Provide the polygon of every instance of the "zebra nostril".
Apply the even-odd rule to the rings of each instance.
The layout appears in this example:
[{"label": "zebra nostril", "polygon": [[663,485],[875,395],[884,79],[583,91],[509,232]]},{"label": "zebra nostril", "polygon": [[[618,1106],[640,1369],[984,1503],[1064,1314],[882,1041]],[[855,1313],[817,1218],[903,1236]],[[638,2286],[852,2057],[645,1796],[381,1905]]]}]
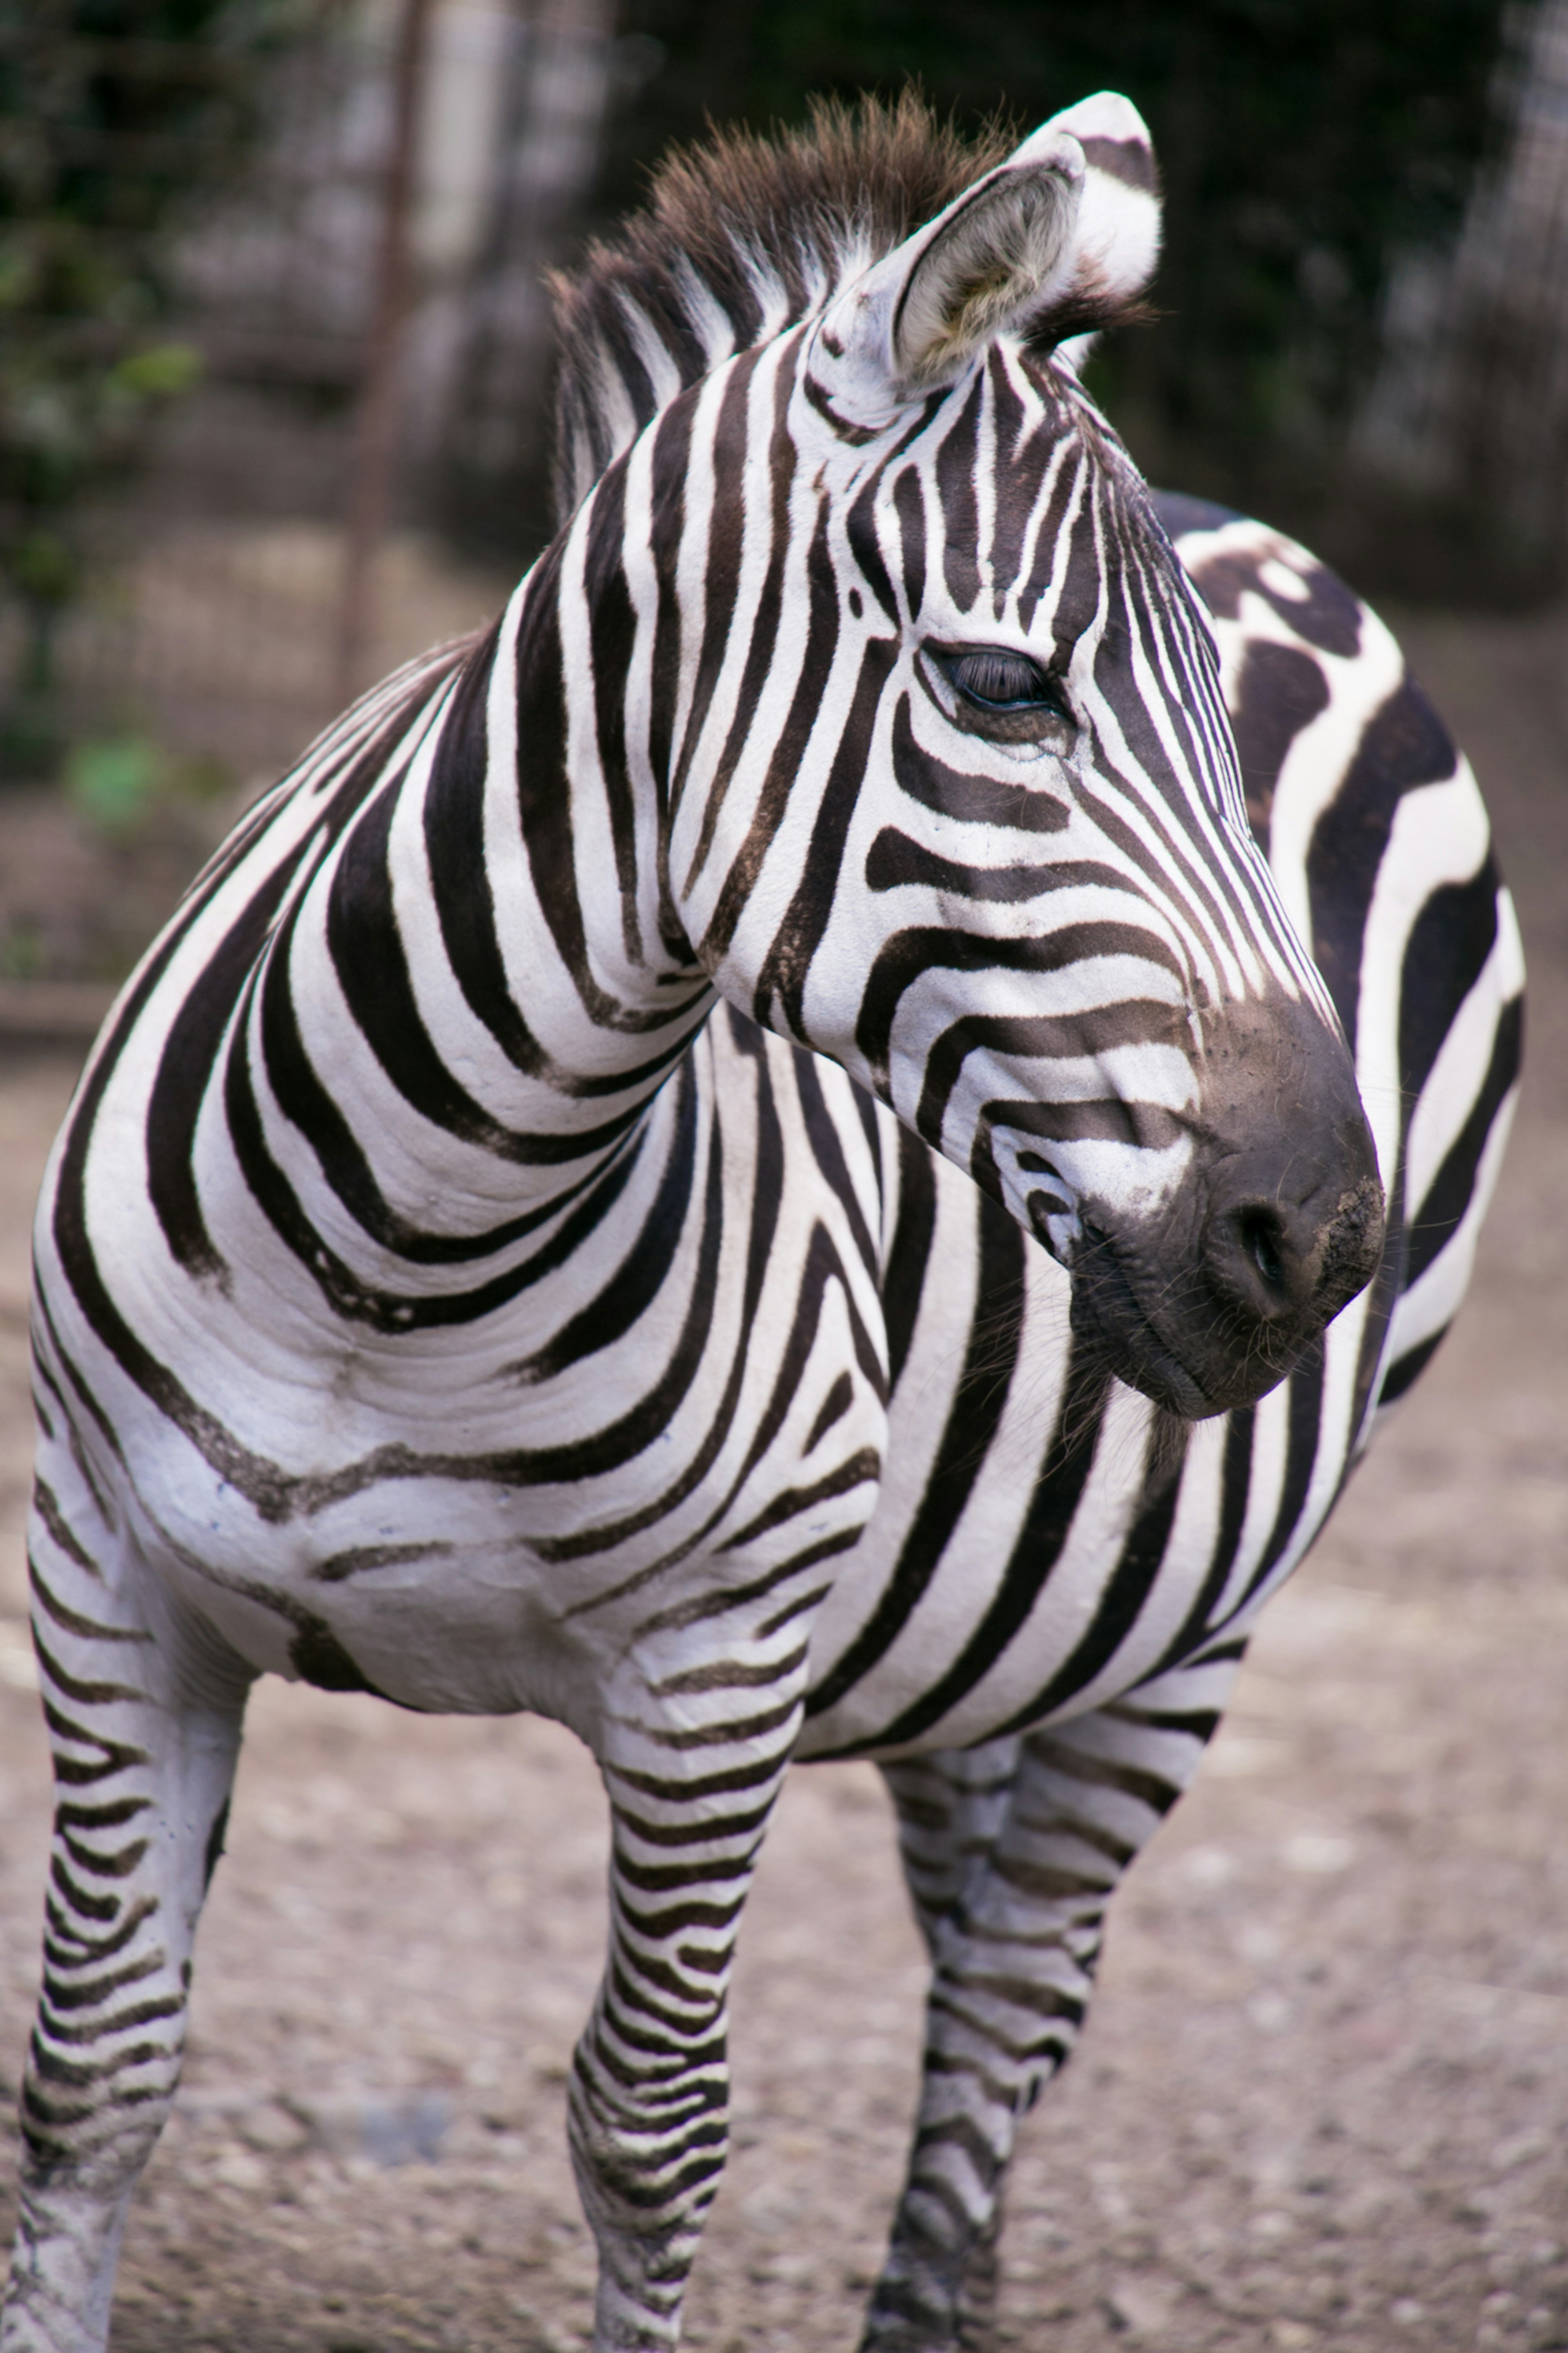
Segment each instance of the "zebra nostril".
[{"label": "zebra nostril", "polygon": [[1237,1221],[1242,1248],[1256,1268],[1269,1293],[1284,1294],[1288,1288],[1285,1261],[1280,1249],[1280,1238],[1277,1221],[1266,1211],[1250,1210],[1242,1212]]},{"label": "zebra nostril", "polygon": [[1293,1322],[1307,1305],[1308,1280],[1313,1266],[1314,1236],[1275,1200],[1254,1194],[1219,1208],[1210,1224],[1205,1252],[1212,1280],[1232,1306],[1273,1326]]}]

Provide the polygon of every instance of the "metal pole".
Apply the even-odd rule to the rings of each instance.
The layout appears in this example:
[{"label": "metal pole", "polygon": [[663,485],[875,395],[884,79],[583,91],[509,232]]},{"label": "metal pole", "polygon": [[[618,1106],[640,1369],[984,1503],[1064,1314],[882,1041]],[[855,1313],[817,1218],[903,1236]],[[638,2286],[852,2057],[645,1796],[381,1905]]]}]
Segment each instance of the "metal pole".
[{"label": "metal pole", "polygon": [[405,0],[395,58],[394,111],[372,318],[351,457],[347,542],[339,617],[337,682],[341,700],[347,701],[361,686],[374,629],[374,565],[387,525],[396,449],[400,342],[410,293],[410,220],[414,191],[418,115],[432,0]]}]

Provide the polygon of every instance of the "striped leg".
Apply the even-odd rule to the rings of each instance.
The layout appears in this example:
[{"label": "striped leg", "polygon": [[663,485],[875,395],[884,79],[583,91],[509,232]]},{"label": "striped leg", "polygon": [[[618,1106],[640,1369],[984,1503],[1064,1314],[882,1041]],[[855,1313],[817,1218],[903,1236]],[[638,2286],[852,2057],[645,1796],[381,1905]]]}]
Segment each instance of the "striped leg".
[{"label": "striped leg", "polygon": [[936,1752],[884,1767],[884,1775],[896,1804],[901,1862],[917,1920],[934,1966],[939,1957],[939,1941],[968,1884],[988,1863],[1011,1808],[1022,1748],[1022,1736],[1015,1735],[969,1749]]},{"label": "striped leg", "polygon": [[862,2340],[867,2353],[975,2353],[992,2342],[1003,2189],[1019,2120],[1071,2052],[1088,2002],[1108,1903],[1122,1873],[1191,1778],[1234,1678],[1237,1661],[1226,1658],[1177,1671],[1086,1716],[966,1754],[949,1752],[888,1767],[911,1894],[933,1955],[921,2100],[908,2178]]},{"label": "striped leg", "polygon": [[[883,1768],[897,1808],[901,1859],[911,1902],[934,1968],[940,1964],[945,1934],[968,1883],[985,1871],[1009,1812],[1019,1770],[1022,1736],[1013,1736],[967,1750],[938,1752]],[[992,2334],[997,2282],[1003,2180],[999,2175],[992,2214],[971,2243],[956,2280],[954,2337],[964,2347],[986,2345]]]},{"label": "striped leg", "polygon": [[4,2353],[98,2353],[107,2340],[115,2264],[132,2191],[168,2112],[181,2068],[193,1938],[206,1884],[220,1848],[249,1675],[231,1654],[177,1618],[149,1573],[104,1526],[85,1478],[65,1464],[56,1491],[39,1478],[31,1535],[35,1628],[44,1704],[54,1749],[57,1802],[46,1914],[44,1978],[21,2098],[25,2154],[16,2245],[0,2328]]},{"label": "striped leg", "polygon": [[[779,1665],[712,1661],[646,1687],[640,1724],[621,1719],[605,1776],[612,1809],[611,1918],[608,1961],[592,2016],[574,2054],[568,2129],[581,2197],[601,2257],[593,2353],[658,2353],[678,2342],[685,2286],[726,2157],[728,2001],[736,1936],[766,1825],[799,1727],[805,1646],[786,1628],[791,1652]],[[690,1694],[677,1714],[670,1701]]]}]

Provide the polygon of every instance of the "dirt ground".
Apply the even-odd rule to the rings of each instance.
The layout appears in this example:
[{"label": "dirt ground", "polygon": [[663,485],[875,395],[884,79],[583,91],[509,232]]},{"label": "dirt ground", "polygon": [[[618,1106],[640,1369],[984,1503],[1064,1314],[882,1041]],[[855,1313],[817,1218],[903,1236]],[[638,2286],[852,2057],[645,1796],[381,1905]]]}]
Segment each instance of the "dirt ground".
[{"label": "dirt ground", "polygon": [[[1465,1321],[1383,1440],[1311,1563],[1273,1609],[1200,1782],[1135,1870],[1113,1915],[1100,1997],[1078,2061],[1026,2129],[1006,2242],[1005,2335],[1044,2353],[1144,2345],[1170,2353],[1568,2346],[1568,1223],[1563,1213],[1568,1126],[1568,622],[1422,622],[1405,634],[1487,783],[1533,960],[1532,1063],[1524,1111]],[[266,1684],[254,1701],[230,1843],[203,1929],[187,2084],[129,2229],[115,2329],[117,2353],[570,2353],[586,2327],[591,2266],[563,2149],[563,2072],[595,1975],[604,1928],[602,1801],[587,1758],[550,1725],[412,1719],[371,1701]],[[922,1976],[871,1768],[820,1767],[793,1778],[747,1917],[735,2019],[735,2151],[690,2301],[689,2341],[703,2353],[847,2353],[895,2194],[913,2089]],[[0,2068],[14,2083],[32,1997],[48,1793],[22,1613],[19,1538],[28,1448],[23,1345],[26,1208],[72,1073],[65,1058],[10,1056],[0,1086]]]}]

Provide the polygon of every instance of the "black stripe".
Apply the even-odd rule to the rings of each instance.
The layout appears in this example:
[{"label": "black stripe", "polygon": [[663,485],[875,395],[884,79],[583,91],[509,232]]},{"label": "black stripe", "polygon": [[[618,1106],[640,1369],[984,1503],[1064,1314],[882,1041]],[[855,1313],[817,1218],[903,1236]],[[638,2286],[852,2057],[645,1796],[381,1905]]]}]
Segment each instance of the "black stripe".
[{"label": "black stripe", "polygon": [[416,1263],[460,1262],[531,1232],[553,1217],[562,1219],[546,1244],[520,1263],[468,1290],[426,1293],[396,1291],[364,1282],[340,1253],[327,1247],[267,1145],[243,1039],[238,1039],[228,1059],[224,1101],[230,1141],[251,1196],[279,1238],[310,1275],[336,1315],[391,1335],[469,1323],[505,1305],[564,1264],[584,1245],[624,1193],[641,1150],[639,1136],[604,1170],[591,1171],[585,1187],[574,1188],[482,1237],[451,1240],[410,1233],[384,1206],[366,1174],[363,1185],[354,1185],[347,1151],[358,1152],[350,1132],[323,1093],[321,1105],[341,1134],[346,1150],[323,1166],[335,1188],[375,1239]]},{"label": "black stripe", "polygon": [[651,1307],[667,1282],[687,1229],[688,1210],[694,1206],[699,1117],[698,1091],[689,1060],[683,1063],[674,1082],[677,1092],[676,1131],[658,1190],[625,1258],[593,1300],[564,1324],[545,1346],[505,1366],[506,1373],[522,1384],[533,1385],[560,1376],[575,1364],[621,1340]]},{"label": "black stripe", "polygon": [[508,987],[485,845],[484,812],[489,755],[486,711],[500,626],[500,620],[472,659],[454,698],[435,754],[424,809],[425,845],[430,869],[432,896],[448,963],[467,1004],[516,1068],[531,1075],[546,1077],[568,1094],[582,1092],[580,1082],[556,1069],[533,1037]]},{"label": "black stripe", "polygon": [[[756,1082],[756,1175],[749,1204],[746,1272],[735,1352],[720,1401],[702,1443],[671,1488],[635,1513],[566,1537],[536,1540],[535,1548],[546,1560],[565,1560],[604,1552],[669,1514],[701,1482],[728,1437],[739,1403],[753,1327],[782,1206],[784,1143],[766,1055],[755,1028],[731,1008],[725,1008],[735,1043],[753,1067]],[[667,1557],[635,1574],[630,1579],[567,1610],[568,1618],[599,1607],[655,1578],[672,1564]],[[684,1541],[673,1558],[685,1558],[725,1514],[740,1482],[737,1478],[697,1535]]]},{"label": "black stripe", "polygon": [[1093,1681],[1110,1662],[1136,1623],[1142,1609],[1154,1589],[1173,1528],[1180,1493],[1180,1475],[1166,1477],[1139,1514],[1097,1604],[1094,1616],[1072,1651],[1030,1703],[997,1728],[997,1736],[1026,1729],[1058,1710]]},{"label": "black stripe", "polygon": [[1302,1517],[1316,1463],[1321,1435],[1325,1350],[1321,1336],[1311,1344],[1287,1383],[1288,1412],[1286,1461],[1279,1505],[1273,1528],[1245,1594],[1227,1615],[1226,1624],[1241,1613],[1271,1575],[1280,1560],[1302,1532]]},{"label": "black stripe", "polygon": [[[1100,1056],[1131,1044],[1171,1043],[1179,1010],[1163,1000],[1131,999],[1066,1016],[972,1016],[950,1023],[928,1052],[921,1094],[914,1120],[920,1134],[938,1149],[949,1102],[969,1056],[978,1053],[1039,1060],[1071,1060]],[[1001,1119],[1001,1108],[991,1104],[985,1116]]]},{"label": "black stripe", "polygon": [[[1021,572],[1023,546],[1038,491],[1041,467],[1026,459],[1023,451],[1026,412],[1012,380],[1008,357],[1000,343],[992,345],[984,365],[992,418],[993,448],[990,470],[994,505],[988,567],[993,582],[993,611],[1000,622]],[[1042,450],[1048,453],[1050,438],[1042,435]]]},{"label": "black stripe", "polygon": [[1267,847],[1276,786],[1286,758],[1297,736],[1329,707],[1330,692],[1319,660],[1300,649],[1263,639],[1247,642],[1237,680],[1228,700],[1249,820],[1260,846]]},{"label": "black stripe", "polygon": [[[389,860],[389,837],[398,805],[397,794],[386,789],[353,826],[338,859],[329,890],[326,936],[337,979],[351,1014],[390,1083],[422,1117],[460,1140],[506,1160],[530,1166],[556,1166],[603,1150],[617,1139],[640,1106],[595,1128],[574,1133],[530,1133],[504,1127],[460,1085],[431,1039],[419,1009],[395,913]],[[631,1016],[627,1027],[646,1028],[669,1015]],[[552,909],[557,937],[569,923],[563,909]],[[617,1091],[637,1084],[636,1072],[620,1077]],[[586,951],[578,939],[585,970]]]},{"label": "black stripe", "polygon": [[1012,1219],[978,1196],[976,1201],[978,1261],[975,1297],[963,1368],[925,1490],[889,1578],[865,1624],[805,1699],[805,1713],[816,1716],[835,1705],[882,1657],[909,1620],[938,1568],[1001,1421],[1021,1345],[1025,1297],[1025,1240]]},{"label": "black stripe", "polygon": [[[703,597],[691,697],[679,763],[671,786],[671,807],[679,807],[692,760],[699,749],[733,628],[741,565],[746,501],[743,485],[751,448],[745,410],[759,355],[752,353],[737,360],[728,372],[708,450],[714,478],[704,569]],[[787,379],[787,365],[779,372]]]},{"label": "black stripe", "polygon": [[1332,997],[1353,1054],[1356,1042],[1361,964],[1373,894],[1384,863],[1399,805],[1405,793],[1452,776],[1458,761],[1454,744],[1422,690],[1408,675],[1367,723],[1352,762],[1331,806],[1318,818],[1307,861],[1313,955]]},{"label": "black stripe", "polygon": [[942,560],[948,594],[961,611],[969,609],[978,599],[981,583],[978,555],[979,523],[975,483],[978,458],[978,430],[984,398],[984,376],[977,373],[956,411],[952,411],[938,448],[934,466],[934,486],[942,517]]},{"label": "black stripe", "polygon": [[1379,1394],[1379,1404],[1391,1405],[1403,1396],[1425,1369],[1447,1335],[1449,1326],[1446,1324],[1442,1328],[1405,1352],[1394,1362],[1382,1382]]},{"label": "black stripe", "polygon": [[1407,1120],[1464,1001],[1482,972],[1497,941],[1500,875],[1489,854],[1468,880],[1442,886],[1432,893],[1411,929],[1405,948],[1400,985],[1398,1063]]},{"label": "black stripe", "polygon": [[1256,1421],[1255,1408],[1237,1409],[1228,1414],[1220,1476],[1218,1524],[1208,1567],[1182,1625],[1144,1680],[1151,1684],[1176,1665],[1186,1662],[1193,1649],[1205,1638],[1213,1610],[1217,1607],[1232,1572],[1242,1535],[1251,1482]]},{"label": "black stripe", "polygon": [[[1070,804],[1065,796],[1032,784],[1004,782],[995,778],[955,770],[919,743],[912,729],[909,694],[900,693],[894,713],[892,732],[893,773],[900,789],[913,800],[944,817],[968,823],[1038,834],[1063,831],[1070,821]],[[1115,876],[1116,887],[1126,888],[1125,877]]]},{"label": "black stripe", "polygon": [[893,487],[892,501],[900,529],[901,555],[900,569],[906,617],[911,625],[919,620],[924,599],[926,564],[926,525],[923,496],[920,474],[914,466],[906,466],[898,472]]},{"label": "black stripe", "polygon": [[[769,451],[770,521],[769,555],[735,707],[721,755],[704,795],[698,841],[688,869],[685,889],[688,895],[706,864],[720,816],[748,742],[763,689],[775,658],[783,610],[784,578],[790,543],[789,507],[796,460],[794,443],[786,428],[790,375],[781,369],[775,389],[773,430]],[[696,728],[689,726],[682,756],[681,781],[696,743]]]},{"label": "black stripe", "polygon": [[1161,934],[1128,921],[1073,923],[1038,937],[1002,938],[932,925],[910,927],[893,934],[879,951],[864,990],[856,1042],[870,1070],[884,1081],[889,1068],[891,1031],[902,996],[931,970],[943,969],[962,973],[1005,971],[1039,975],[1071,970],[1090,958],[1125,956],[1171,972],[1180,986],[1185,979],[1177,955]]},{"label": "black stripe", "polygon": [[722,883],[701,944],[703,959],[710,968],[726,954],[795,786],[826,688],[840,625],[838,588],[828,545],[828,511],[824,501],[819,505],[806,561],[807,612],[806,641],[791,703],[763,782],[747,837]]},{"label": "black stripe", "polygon": [[1061,1405],[1023,1527],[994,1597],[953,1664],[876,1736],[855,1747],[903,1746],[921,1736],[982,1681],[1027,1620],[1066,1544],[1091,1470],[1110,1377],[1089,1370],[1079,1360],[1076,1344],[1065,1373]]},{"label": "black stripe", "polygon": [[1076,491],[1085,479],[1085,467],[1080,448],[1061,447],[1061,416],[1057,403],[1048,400],[1047,417],[1040,437],[1053,455],[1060,448],[1060,458],[1044,512],[1035,534],[1028,573],[1019,587],[1017,610],[1024,629],[1031,630],[1037,607],[1055,578],[1063,528]]},{"label": "black stripe", "polygon": [[899,651],[897,641],[878,638],[865,644],[855,690],[812,827],[809,846],[795,892],[762,965],[754,992],[753,1011],[758,1021],[765,1023],[772,1000],[776,997],[783,1018],[798,1038],[805,1038],[804,997],[809,967],[832,917],[847,837],[865,781],[882,693]]},{"label": "black stripe", "polygon": [[906,1128],[900,1127],[898,1138],[898,1208],[881,1293],[888,1349],[889,1394],[895,1389],[908,1360],[935,1234],[937,1190],[931,1153]]},{"label": "black stripe", "polygon": [[884,502],[885,486],[882,473],[872,473],[847,510],[845,528],[849,553],[888,620],[897,628],[901,618],[898,599],[881,552],[878,533],[878,517]]},{"label": "black stripe", "polygon": [[1502,1008],[1484,1082],[1469,1113],[1420,1203],[1412,1205],[1408,1255],[1404,1288],[1411,1288],[1451,1240],[1474,1198],[1480,1161],[1500,1107],[1517,1080],[1522,1053],[1523,999],[1516,997]]}]

